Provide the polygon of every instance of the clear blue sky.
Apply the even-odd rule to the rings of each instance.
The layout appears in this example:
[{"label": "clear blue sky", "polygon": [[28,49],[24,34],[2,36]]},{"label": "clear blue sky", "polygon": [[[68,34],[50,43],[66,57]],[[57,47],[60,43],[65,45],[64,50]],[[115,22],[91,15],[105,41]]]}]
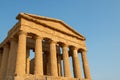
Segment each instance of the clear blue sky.
[{"label": "clear blue sky", "polygon": [[42,16],[46,16],[63,20],[73,28],[85,36],[87,40],[86,39],[88,51],[88,55],[87,55],[89,62],[91,73],[93,80],[120,80],[120,61],[119,63],[120,59],[120,0],[0,0],[0,42],[3,41],[6,36],[9,29],[13,27],[13,25],[18,21],[14,19],[16,17],[18,13],[23,12],[41,15]]}]

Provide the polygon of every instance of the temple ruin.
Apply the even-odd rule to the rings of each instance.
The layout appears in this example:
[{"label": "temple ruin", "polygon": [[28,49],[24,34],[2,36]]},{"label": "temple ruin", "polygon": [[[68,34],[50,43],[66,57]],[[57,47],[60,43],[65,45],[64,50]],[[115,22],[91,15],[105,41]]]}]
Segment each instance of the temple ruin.
[{"label": "temple ruin", "polygon": [[[85,37],[63,22],[63,21],[51,18],[35,15],[34,14],[20,13],[17,17],[18,21],[14,26],[8,33],[8,35],[3,42],[0,43],[0,80],[92,80],[91,77],[87,58],[86,53],[87,50],[85,42]],[[31,60],[30,55],[31,51],[33,52],[34,56]],[[81,57],[77,56],[81,54]],[[69,61],[71,57],[72,61]],[[70,66],[72,63],[72,69]],[[81,58],[81,62],[80,60],[79,58]]]}]

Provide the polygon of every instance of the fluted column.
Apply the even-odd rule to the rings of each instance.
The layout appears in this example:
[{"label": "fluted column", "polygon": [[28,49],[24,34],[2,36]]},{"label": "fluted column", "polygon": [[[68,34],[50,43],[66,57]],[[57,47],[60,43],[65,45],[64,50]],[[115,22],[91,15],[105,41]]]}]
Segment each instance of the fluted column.
[{"label": "fluted column", "polygon": [[68,47],[67,45],[63,45],[63,58],[64,70],[64,76],[67,77],[71,77],[70,64],[69,60]]},{"label": "fluted column", "polygon": [[77,48],[74,47],[73,50],[73,57],[72,55],[73,59],[73,63],[74,73],[74,77],[76,78],[80,78],[80,80],[82,80],[82,75],[80,67],[80,62],[79,61]]},{"label": "fluted column", "polygon": [[56,49],[56,42],[52,41],[50,43],[50,64],[51,68],[50,66],[51,74],[51,76],[58,76],[57,67],[57,62]]},{"label": "fluted column", "polygon": [[11,38],[10,41],[10,48],[8,61],[7,72],[7,76],[13,75],[14,71],[14,67],[15,69],[14,65],[16,60],[14,59],[16,56],[16,40],[13,38]]},{"label": "fluted column", "polygon": [[51,70],[50,66],[51,68],[50,63],[50,52],[47,52],[47,57],[46,55],[47,59],[47,75],[51,76],[49,75],[51,74],[50,71],[51,71],[50,68]]},{"label": "fluted column", "polygon": [[85,79],[93,80],[91,78],[89,67],[87,58],[86,53],[86,51],[82,51],[81,55],[82,53],[82,60],[84,72]]},{"label": "fluted column", "polygon": [[26,39],[27,33],[22,31],[20,31],[19,34],[18,41],[18,45],[17,56],[16,63],[15,76],[21,76],[25,74],[26,74],[26,69],[25,71],[26,67]]},{"label": "fluted column", "polygon": [[0,73],[0,80],[4,80],[5,76],[6,78],[7,67],[9,54],[9,48],[8,44],[5,44],[3,50],[3,54],[1,66]]},{"label": "fluted column", "polygon": [[62,76],[62,70],[61,61],[61,57],[59,52],[57,59],[57,63],[58,71],[58,76]]},{"label": "fluted column", "polygon": [[26,61],[26,73],[29,74],[30,74],[30,50],[31,49],[27,48]]},{"label": "fluted column", "polygon": [[42,49],[42,38],[38,36],[36,36],[35,50],[35,66],[34,73],[38,75],[43,75],[43,62]]},{"label": "fluted column", "polygon": [[62,72],[61,59],[60,48],[61,47],[57,45],[56,47],[57,49],[56,48],[57,52],[57,66],[58,72],[58,76],[62,76]]}]

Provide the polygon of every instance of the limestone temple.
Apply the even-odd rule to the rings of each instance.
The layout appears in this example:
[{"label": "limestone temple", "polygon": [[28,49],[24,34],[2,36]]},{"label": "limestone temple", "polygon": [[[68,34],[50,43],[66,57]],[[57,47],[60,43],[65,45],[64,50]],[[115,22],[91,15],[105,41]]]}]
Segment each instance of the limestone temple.
[{"label": "limestone temple", "polygon": [[[20,13],[17,17],[18,21],[14,26],[8,33],[8,35],[3,42],[0,43],[0,80],[92,80],[91,78],[86,52],[87,51],[85,42],[86,38],[73,29],[68,25],[63,22],[63,21],[51,18],[24,13]],[[34,58],[30,57],[32,53],[34,54]],[[70,65],[72,65],[72,69],[71,67]],[[81,57],[78,56],[80,55]]]}]

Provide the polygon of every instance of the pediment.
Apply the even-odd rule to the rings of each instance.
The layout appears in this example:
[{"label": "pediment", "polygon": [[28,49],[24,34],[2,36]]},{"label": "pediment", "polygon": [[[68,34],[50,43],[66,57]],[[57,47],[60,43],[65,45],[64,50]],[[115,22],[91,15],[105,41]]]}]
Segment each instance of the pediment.
[{"label": "pediment", "polygon": [[51,18],[40,16],[35,15],[31,14],[24,13],[20,13],[17,17],[17,19],[20,19],[22,17],[26,19],[32,20],[33,22],[37,22],[38,24],[38,22],[44,25],[48,26],[52,29],[62,32],[62,33],[70,35],[78,38],[82,40],[85,40],[85,37],[83,36],[72,28],[68,25],[63,22],[63,21]]}]

